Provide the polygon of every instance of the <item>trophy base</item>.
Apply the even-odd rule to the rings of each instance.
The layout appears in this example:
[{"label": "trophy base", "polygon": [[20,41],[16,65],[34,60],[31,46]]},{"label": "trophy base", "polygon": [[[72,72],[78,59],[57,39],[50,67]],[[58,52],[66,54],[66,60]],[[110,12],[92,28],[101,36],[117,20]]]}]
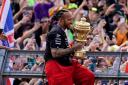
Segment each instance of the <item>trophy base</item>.
[{"label": "trophy base", "polygon": [[85,59],[85,52],[81,51],[76,51],[74,56],[79,59]]}]

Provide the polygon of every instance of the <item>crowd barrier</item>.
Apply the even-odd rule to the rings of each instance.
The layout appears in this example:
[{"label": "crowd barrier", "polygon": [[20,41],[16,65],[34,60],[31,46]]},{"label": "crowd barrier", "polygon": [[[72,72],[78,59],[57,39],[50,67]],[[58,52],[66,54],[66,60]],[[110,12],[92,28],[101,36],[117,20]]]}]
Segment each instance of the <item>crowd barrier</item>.
[{"label": "crowd barrier", "polygon": [[[15,50],[11,51],[11,50],[0,49],[0,85],[6,85],[5,79],[8,78],[45,78],[46,76],[44,72],[45,62],[43,61],[44,52],[40,51],[29,51],[19,50]],[[85,54],[86,59],[89,59],[94,60],[98,58],[104,58],[102,57],[109,58],[115,59],[113,60],[118,62],[112,63],[116,65],[114,67],[114,65],[107,67],[107,68],[104,72],[98,71],[94,72],[96,79],[103,80],[118,80],[116,81],[123,80],[127,80],[128,78],[128,74],[120,71],[120,67],[122,63],[121,64],[123,57],[124,59],[128,57],[128,52],[86,52],[86,56]],[[32,70],[28,68],[31,68],[35,64],[34,62],[36,61],[36,64],[39,58],[43,60],[41,61],[38,62],[40,69],[41,70]],[[12,70],[13,66],[14,65],[22,64],[24,62],[26,65],[20,69],[19,69],[16,67],[14,67],[17,70]],[[93,71],[96,67],[96,64],[93,69]],[[24,71],[23,69],[24,67],[25,69]],[[37,59],[37,60],[35,60],[33,59]],[[92,63],[97,63],[95,62],[94,62]],[[21,68],[20,66],[19,68]],[[16,62],[13,62],[14,61]]]}]

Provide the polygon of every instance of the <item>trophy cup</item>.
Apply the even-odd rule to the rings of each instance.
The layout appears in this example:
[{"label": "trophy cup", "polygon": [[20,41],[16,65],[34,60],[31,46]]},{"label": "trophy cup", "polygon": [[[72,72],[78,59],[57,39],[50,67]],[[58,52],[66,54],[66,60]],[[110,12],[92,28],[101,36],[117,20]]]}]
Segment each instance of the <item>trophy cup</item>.
[{"label": "trophy cup", "polygon": [[[91,29],[90,28],[90,23],[86,22],[86,18],[82,17],[80,21],[77,21],[74,27],[75,41],[76,39],[77,43],[80,43],[85,44],[86,40],[86,38]],[[86,49],[85,51],[83,47],[82,49],[75,51],[75,52],[74,56],[79,59],[84,59],[85,55],[86,51],[85,53]]]}]

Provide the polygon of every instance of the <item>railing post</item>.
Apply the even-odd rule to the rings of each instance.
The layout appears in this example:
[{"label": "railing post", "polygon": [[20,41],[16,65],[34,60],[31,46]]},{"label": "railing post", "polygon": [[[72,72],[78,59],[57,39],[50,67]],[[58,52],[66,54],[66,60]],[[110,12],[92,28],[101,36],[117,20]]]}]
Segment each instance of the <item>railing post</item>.
[{"label": "railing post", "polygon": [[122,57],[123,53],[121,52],[120,51],[119,59],[120,59],[118,64],[117,67],[118,68],[117,73],[117,85],[119,85],[119,81],[120,73],[120,68]]},{"label": "railing post", "polygon": [[3,66],[5,63],[4,62],[7,52],[7,50],[5,49],[0,49],[0,85],[5,85],[4,77],[3,76],[3,68],[4,70]]}]

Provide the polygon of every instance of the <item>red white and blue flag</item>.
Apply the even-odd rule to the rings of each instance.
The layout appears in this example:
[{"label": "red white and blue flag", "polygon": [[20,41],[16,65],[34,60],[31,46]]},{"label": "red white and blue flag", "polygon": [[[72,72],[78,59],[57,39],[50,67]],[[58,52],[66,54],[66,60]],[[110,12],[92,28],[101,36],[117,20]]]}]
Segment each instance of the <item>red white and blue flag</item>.
[{"label": "red white and blue flag", "polygon": [[6,35],[8,40],[9,46],[9,47],[13,47],[14,45],[14,31],[13,27],[14,25],[12,11],[10,3],[10,0],[2,0],[2,5],[0,9],[0,28],[3,29],[4,34]]},{"label": "red white and blue flag", "polygon": [[[14,25],[12,11],[10,3],[10,0],[2,0],[2,6],[0,8],[0,29],[3,29],[3,33],[7,36],[7,41],[2,41],[4,45],[5,46],[10,47],[14,47],[14,28],[13,30],[14,26],[13,28]],[[6,78],[5,82],[6,80],[6,85],[13,85],[13,82],[14,78]]]}]

